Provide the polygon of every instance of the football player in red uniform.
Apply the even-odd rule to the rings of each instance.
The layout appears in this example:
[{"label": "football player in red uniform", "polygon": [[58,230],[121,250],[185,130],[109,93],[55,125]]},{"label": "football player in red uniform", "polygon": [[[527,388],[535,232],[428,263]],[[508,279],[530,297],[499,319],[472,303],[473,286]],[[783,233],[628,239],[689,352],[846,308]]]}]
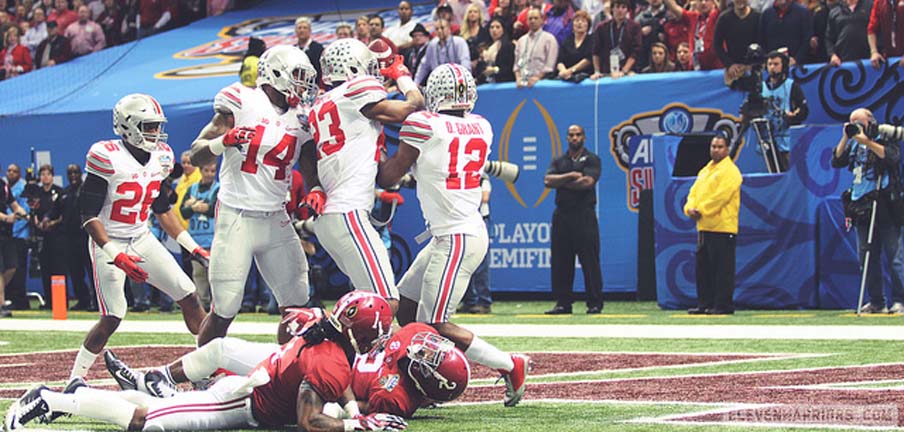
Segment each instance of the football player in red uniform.
[{"label": "football player in red uniform", "polygon": [[166,118],[158,102],[150,95],[132,94],[122,98],[113,109],[113,130],[122,140],[101,141],[91,146],[86,159],[87,177],[82,187],[79,203],[84,228],[91,237],[88,246],[93,267],[101,319],[88,333],[73,365],[70,377],[84,377],[126,313],[126,301],[123,289],[126,277],[136,282],[148,282],[170,296],[180,305],[185,323],[192,334],[198,334],[204,316],[193,283],[172,256],[150,232],[147,223],[149,212],[153,211],[163,230],[196,258],[206,264],[210,254],[195,242],[178,220],[165,193],[161,193],[161,185],[174,169],[174,154],[166,142],[167,135],[163,133]]},{"label": "football player in red uniform", "polygon": [[351,381],[350,357],[370,349],[375,340],[390,328],[392,316],[388,303],[380,297],[369,293],[353,292],[341,298],[329,319],[319,321],[263,361],[248,376],[230,376],[219,380],[207,390],[180,393],[170,398],[155,398],[136,391],[113,392],[88,388],[80,378],[73,379],[63,393],[51,391],[42,385],[33,388],[11,406],[4,422],[8,431],[18,429],[30,422],[60,413],[69,413],[112,423],[131,430],[204,430],[264,427],[271,428],[293,425],[304,431],[385,431],[406,429],[407,423],[400,417],[387,414],[360,415],[352,419],[340,420],[322,414],[323,403],[338,401]]}]

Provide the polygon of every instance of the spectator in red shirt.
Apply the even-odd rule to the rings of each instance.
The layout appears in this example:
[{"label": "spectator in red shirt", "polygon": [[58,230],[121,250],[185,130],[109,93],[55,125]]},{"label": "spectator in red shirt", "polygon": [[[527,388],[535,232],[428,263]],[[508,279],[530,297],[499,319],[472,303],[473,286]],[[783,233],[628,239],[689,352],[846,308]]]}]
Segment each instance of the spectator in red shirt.
[{"label": "spectator in red shirt", "polygon": [[79,19],[77,13],[69,8],[68,0],[55,0],[55,8],[49,15],[47,19],[49,21],[55,21],[62,34],[71,23],[72,23]]},{"label": "spectator in red shirt", "polygon": [[686,10],[677,4],[675,0],[664,0],[672,18],[664,26],[670,48],[674,48],[681,42],[687,42],[692,51],[692,65],[694,70],[705,70],[720,69],[722,65],[716,53],[713,45],[716,23],[719,16],[719,10],[712,0],[692,0],[692,10]]},{"label": "spectator in red shirt", "polygon": [[92,53],[104,48],[106,44],[105,36],[101,27],[95,22],[90,20],[90,9],[85,5],[81,5],[78,9],[79,20],[70,25],[65,31],[65,35],[70,41],[71,52],[76,57]]},{"label": "spectator in red shirt", "polygon": [[19,28],[14,26],[9,28],[6,33],[4,39],[4,47],[0,54],[0,60],[3,66],[3,79],[8,79],[23,73],[28,72],[32,69],[32,60],[29,49],[23,45],[19,43]]},{"label": "spectator in red shirt", "polygon": [[108,45],[113,46],[117,45],[122,42],[122,30],[123,12],[119,4],[116,0],[104,0],[104,11],[98,16],[96,21],[104,31],[104,35]]},{"label": "spectator in red shirt", "polygon": [[[876,0],[873,5],[867,29],[867,38],[871,54],[870,59],[872,66],[877,69],[888,57],[902,56],[904,52],[904,3],[894,0]],[[904,68],[904,56],[899,63]]]}]

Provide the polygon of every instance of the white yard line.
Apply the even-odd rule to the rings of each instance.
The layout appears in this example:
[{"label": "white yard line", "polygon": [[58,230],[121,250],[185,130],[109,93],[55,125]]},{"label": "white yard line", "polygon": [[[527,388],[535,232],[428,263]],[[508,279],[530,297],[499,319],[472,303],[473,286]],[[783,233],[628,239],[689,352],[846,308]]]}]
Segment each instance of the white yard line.
[{"label": "white yard line", "polygon": [[[800,326],[778,325],[616,325],[608,324],[586,325],[512,324],[469,324],[463,326],[484,337],[564,337],[597,338],[662,339],[738,339],[783,340],[904,340],[904,333],[901,326]],[[22,330],[51,332],[64,331],[87,332],[96,322],[92,320],[66,320],[62,321],[30,319],[0,319],[0,332]],[[127,319],[119,327],[118,332],[168,333],[187,334],[187,330],[181,321],[131,321]],[[239,322],[231,324],[230,335],[273,335],[276,330],[276,323],[264,322]]]}]

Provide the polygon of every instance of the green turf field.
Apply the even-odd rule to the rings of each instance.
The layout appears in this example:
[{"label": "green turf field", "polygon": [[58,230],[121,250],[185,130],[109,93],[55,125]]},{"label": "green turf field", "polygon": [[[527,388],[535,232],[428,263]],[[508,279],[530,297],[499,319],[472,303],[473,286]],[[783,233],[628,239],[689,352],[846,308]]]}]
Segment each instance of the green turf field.
[{"label": "green turf field", "polygon": [[[720,364],[577,371],[536,376],[527,381],[537,389],[571,385],[589,381],[653,377],[673,377],[770,371],[775,372],[811,368],[843,368],[901,362],[904,341],[726,340],[690,339],[563,338],[537,337],[486,338],[503,350],[536,353],[559,352],[625,353],[641,355],[657,353],[805,354],[805,356]],[[693,397],[680,404],[606,398],[607,402],[576,402],[567,397],[556,399],[526,400],[516,408],[503,408],[501,402],[453,405],[420,410],[408,427],[414,431],[535,431],[539,432],[592,431],[732,431],[751,430],[750,426],[662,424],[656,419],[670,415],[690,415],[728,404],[696,403]],[[500,324],[507,323],[543,324],[637,324],[684,325],[688,324],[831,325],[862,325],[866,333],[872,325],[902,325],[904,317],[894,316],[855,318],[847,311],[740,311],[736,316],[692,319],[677,311],[662,311],[651,303],[609,302],[601,316],[587,316],[581,312],[569,317],[544,318],[541,312],[551,306],[549,302],[501,302],[493,305],[494,314],[490,316],[459,316],[452,319],[460,323]],[[64,331],[47,334],[24,331],[0,331],[0,354],[77,349],[84,334]],[[190,345],[194,340],[188,335],[137,333],[119,333],[111,339],[110,346],[143,345]],[[851,379],[839,381],[834,388],[845,387],[854,391],[889,392],[894,404],[904,409],[904,366],[898,365],[901,376],[883,381],[850,384]],[[49,427],[56,429],[113,430],[117,428],[79,418],[63,418]],[[140,313],[127,315],[127,320],[180,320],[179,314]],[[757,431],[795,430],[830,430],[822,428],[756,426]],[[259,314],[240,315],[239,321],[276,321],[276,317]],[[50,317],[44,312],[17,312],[15,317],[28,318]],[[472,379],[471,387],[492,386],[494,379]],[[94,319],[95,314],[71,312],[70,319]],[[272,341],[268,335],[242,337],[250,340]],[[11,401],[0,399],[0,410],[4,411]],[[19,387],[0,383],[0,390]]]}]

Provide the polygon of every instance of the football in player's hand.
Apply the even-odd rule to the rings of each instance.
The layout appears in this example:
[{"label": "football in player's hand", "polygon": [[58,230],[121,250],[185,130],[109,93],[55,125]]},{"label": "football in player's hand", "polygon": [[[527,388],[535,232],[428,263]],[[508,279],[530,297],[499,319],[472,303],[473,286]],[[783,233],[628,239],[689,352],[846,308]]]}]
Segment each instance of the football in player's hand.
[{"label": "football in player's hand", "polygon": [[380,69],[386,68],[387,66],[391,65],[392,61],[397,53],[397,48],[394,44],[388,43],[384,40],[379,38],[371,41],[368,47],[378,61]]}]

